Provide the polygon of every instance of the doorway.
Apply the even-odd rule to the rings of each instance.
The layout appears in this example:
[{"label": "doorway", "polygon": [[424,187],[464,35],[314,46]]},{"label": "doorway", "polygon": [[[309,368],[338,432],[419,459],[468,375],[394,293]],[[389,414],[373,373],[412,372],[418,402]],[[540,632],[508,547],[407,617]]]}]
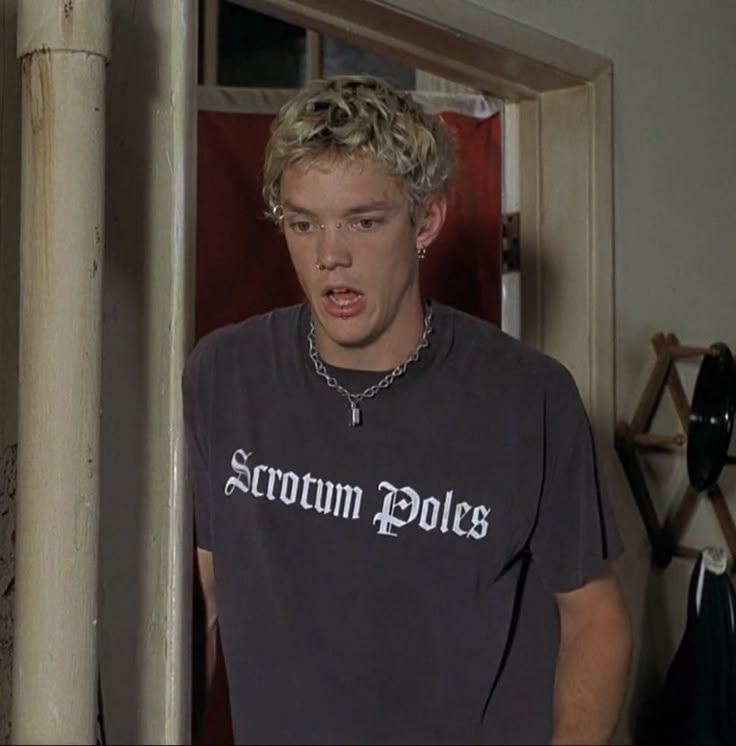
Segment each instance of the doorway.
[{"label": "doorway", "polygon": [[[440,115],[456,137],[458,158],[455,184],[444,230],[421,265],[421,281],[425,295],[496,324],[501,324],[501,130],[503,102],[364,47],[357,47],[223,0],[217,0],[214,34],[203,23],[200,41],[216,39],[216,47],[200,57],[198,101],[197,258],[195,320],[195,340],[225,324],[303,300],[281,236],[270,222],[263,220],[263,204],[260,195],[260,173],[270,126],[280,106],[310,78],[333,74],[366,73],[383,77],[399,89],[407,90],[426,110]],[[203,649],[195,644],[193,663],[194,678],[193,729],[201,744],[232,743],[225,669],[220,644],[213,686],[206,708],[202,708]],[[195,642],[201,640],[201,604],[195,588]]]},{"label": "doorway", "polygon": [[[109,732],[140,742],[185,742],[189,735],[190,709],[190,502],[184,477],[179,398],[181,366],[190,345],[195,163],[196,1],[158,0],[154,3],[114,3],[113,44],[117,62],[109,70],[108,222],[107,261],[106,339],[110,340],[103,379],[109,382],[104,398],[102,473],[108,509],[101,528],[102,580],[117,591],[101,601],[101,644]],[[614,429],[611,117],[611,65],[605,58],[502,16],[472,1],[432,2],[425,0],[278,0],[249,2],[248,7],[353,43],[358,37],[382,53],[390,51],[415,66],[477,90],[488,91],[517,108],[520,158],[520,219],[524,340],[562,360],[575,374],[600,442],[610,440]]]},{"label": "doorway", "polygon": [[[349,5],[332,2],[315,3],[237,0],[204,0],[201,8],[200,79],[224,85],[264,85],[261,78],[248,79],[254,68],[238,59],[238,53],[254,53],[261,61],[256,67],[273,75],[272,85],[292,88],[341,58],[362,53],[363,68],[375,64],[373,71],[404,87],[417,80],[417,65],[423,64],[435,72],[420,72],[461,90],[481,89],[483,95],[506,102],[515,126],[520,162],[515,202],[519,216],[519,263],[524,266],[522,320],[518,328],[524,340],[562,360],[573,372],[597,430],[607,433],[607,420],[613,413],[611,245],[610,195],[610,71],[601,60],[587,62],[597,73],[587,79],[528,64],[515,81],[503,76],[515,54],[498,48],[485,64],[474,53],[483,45],[466,30],[464,38],[448,25],[437,31],[436,20],[417,14],[418,4],[369,2]],[[280,41],[278,64],[270,64],[262,44],[264,33],[253,26],[244,46],[232,45],[224,59],[211,44],[220,41],[211,26],[224,14],[242,12],[263,18]],[[224,742],[229,734],[223,678],[216,684],[220,699],[210,719],[204,743]],[[563,194],[555,187],[563,173],[573,188]],[[580,319],[580,307],[589,309],[587,318]],[[382,29],[394,29],[392,37]]]}]

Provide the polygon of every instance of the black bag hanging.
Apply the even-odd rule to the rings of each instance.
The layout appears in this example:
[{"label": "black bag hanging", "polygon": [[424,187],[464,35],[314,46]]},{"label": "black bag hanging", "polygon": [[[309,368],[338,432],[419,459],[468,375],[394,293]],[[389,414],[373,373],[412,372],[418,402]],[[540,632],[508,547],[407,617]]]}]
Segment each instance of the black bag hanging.
[{"label": "black bag hanging", "polygon": [[682,639],[666,676],[662,691],[649,724],[647,742],[654,743],[713,746],[731,746],[736,744],[736,593],[728,572],[725,552],[719,548],[706,548],[699,555],[690,578],[686,625]]}]

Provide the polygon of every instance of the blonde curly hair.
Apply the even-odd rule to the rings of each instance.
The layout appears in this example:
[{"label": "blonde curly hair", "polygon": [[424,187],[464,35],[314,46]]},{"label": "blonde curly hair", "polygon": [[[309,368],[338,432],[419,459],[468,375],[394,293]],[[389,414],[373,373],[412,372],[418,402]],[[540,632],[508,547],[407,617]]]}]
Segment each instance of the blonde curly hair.
[{"label": "blonde curly hair", "polygon": [[368,159],[383,166],[388,174],[403,182],[409,200],[411,217],[415,220],[421,215],[429,197],[440,194],[449,195],[455,162],[455,145],[450,130],[438,117],[430,116],[408,95],[397,91],[381,78],[365,75],[343,75],[313,80],[283,106],[272,124],[264,161],[263,196],[268,206],[268,215],[278,224],[281,219],[280,184],[282,173],[291,166],[308,167],[314,163],[346,158],[357,160]]}]

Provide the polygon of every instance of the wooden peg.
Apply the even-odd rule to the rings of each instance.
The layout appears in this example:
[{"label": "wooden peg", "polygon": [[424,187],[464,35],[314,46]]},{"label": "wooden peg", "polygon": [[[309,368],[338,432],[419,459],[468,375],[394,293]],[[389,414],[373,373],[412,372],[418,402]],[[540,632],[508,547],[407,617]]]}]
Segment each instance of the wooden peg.
[{"label": "wooden peg", "polygon": [[671,446],[683,446],[686,441],[686,435],[679,433],[671,435],[648,433],[636,433],[631,435],[631,439],[635,445],[646,447]]},{"label": "wooden peg", "polygon": [[694,357],[708,355],[713,355],[711,347],[686,346],[677,344],[670,347],[670,354],[674,357],[679,359],[682,358]]}]

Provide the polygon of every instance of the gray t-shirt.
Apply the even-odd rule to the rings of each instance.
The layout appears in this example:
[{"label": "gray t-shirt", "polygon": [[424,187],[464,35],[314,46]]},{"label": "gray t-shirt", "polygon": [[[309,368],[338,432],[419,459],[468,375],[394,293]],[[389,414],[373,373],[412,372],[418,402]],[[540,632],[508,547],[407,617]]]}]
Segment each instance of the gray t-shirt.
[{"label": "gray t-shirt", "polygon": [[[605,560],[620,553],[620,542],[597,468],[589,424],[572,377],[563,366],[475,318],[436,303],[430,345],[389,388],[362,402],[363,424],[350,428],[350,403],[316,373],[307,352],[308,305],[292,306],[222,328],[202,338],[191,355],[184,374],[184,409],[194,486],[196,545],[213,552],[220,630],[226,666],[236,743],[543,743],[550,738],[554,668],[559,632],[553,593],[572,590],[602,571]],[[346,388],[357,393],[381,378],[382,373],[329,369]]]}]

